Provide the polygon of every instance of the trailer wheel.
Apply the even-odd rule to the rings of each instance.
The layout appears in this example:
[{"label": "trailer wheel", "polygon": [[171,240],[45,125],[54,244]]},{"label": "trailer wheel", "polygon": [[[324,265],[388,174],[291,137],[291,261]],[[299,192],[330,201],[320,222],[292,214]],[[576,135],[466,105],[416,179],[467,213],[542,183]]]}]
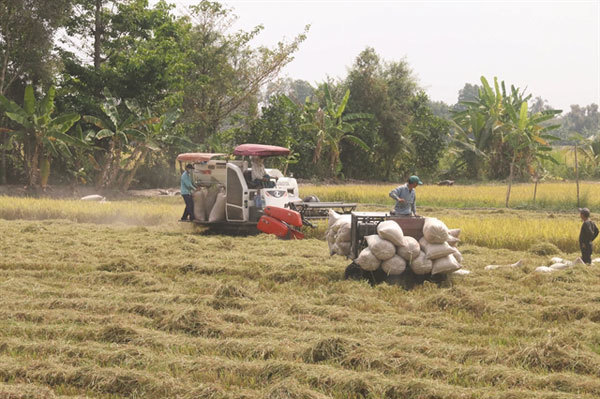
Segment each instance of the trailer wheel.
[{"label": "trailer wheel", "polygon": [[344,279],[349,280],[347,279],[354,280],[361,280],[365,278],[364,274],[363,276],[363,271],[358,264],[357,264],[353,262],[347,266],[344,273]]}]

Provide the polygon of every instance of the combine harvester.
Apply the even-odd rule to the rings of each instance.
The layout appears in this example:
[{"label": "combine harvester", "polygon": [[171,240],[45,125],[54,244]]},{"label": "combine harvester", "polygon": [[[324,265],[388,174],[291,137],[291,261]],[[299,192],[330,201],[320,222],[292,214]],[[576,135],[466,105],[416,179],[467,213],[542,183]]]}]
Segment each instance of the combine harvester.
[{"label": "combine harvester", "polygon": [[184,153],[177,157],[181,172],[187,163],[194,165],[193,180],[198,187],[213,188],[218,185],[225,193],[225,219],[211,222],[195,220],[196,223],[218,232],[240,234],[252,234],[260,231],[280,237],[300,239],[304,237],[300,229],[303,225],[313,226],[303,214],[306,209],[326,214],[328,208],[336,208],[348,213],[354,209],[357,205],[337,202],[305,202],[300,199],[297,181],[292,177],[286,177],[277,169],[266,168],[265,172],[270,176],[270,181],[265,184],[257,184],[251,179],[252,171],[248,157],[257,157],[264,158],[289,155],[290,150],[284,147],[256,144],[244,144],[235,148],[233,155],[240,158],[231,161],[231,156],[221,153]]}]

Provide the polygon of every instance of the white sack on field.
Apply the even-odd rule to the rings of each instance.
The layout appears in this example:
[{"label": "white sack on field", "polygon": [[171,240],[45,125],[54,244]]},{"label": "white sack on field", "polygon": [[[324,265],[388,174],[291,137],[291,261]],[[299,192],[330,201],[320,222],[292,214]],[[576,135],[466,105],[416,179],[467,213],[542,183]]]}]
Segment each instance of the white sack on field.
[{"label": "white sack on field", "polygon": [[433,260],[441,258],[454,253],[454,249],[446,242],[439,244],[434,244],[429,242],[423,236],[419,241],[421,248],[426,254],[427,258]]},{"label": "white sack on field", "polygon": [[554,270],[560,270],[569,268],[572,264],[572,262],[570,266],[568,263],[555,263],[551,265],[550,268]]},{"label": "white sack on field", "polygon": [[350,222],[346,223],[343,223],[341,221],[337,223],[342,223],[342,225],[339,228],[337,232],[336,241],[337,243],[344,242],[350,242],[351,240],[351,227]]},{"label": "white sack on field", "polygon": [[351,243],[349,242],[336,242],[335,246],[337,247],[337,253],[342,256],[349,256],[351,251]]},{"label": "white sack on field", "polygon": [[460,269],[455,271],[451,274],[456,275],[467,275],[471,273],[469,270],[464,269]]},{"label": "white sack on field", "polygon": [[377,227],[377,232],[380,237],[384,239],[389,241],[395,245],[400,247],[405,245],[405,237],[401,227],[395,222],[391,220],[380,222]]},{"label": "white sack on field", "polygon": [[459,264],[462,264],[463,260],[462,254],[460,252],[457,248],[453,247],[452,246],[453,250],[452,256],[454,256],[454,257]]},{"label": "white sack on field", "polygon": [[555,270],[550,267],[544,266],[539,266],[541,267],[537,267],[534,271],[536,272],[549,273],[555,271]]},{"label": "white sack on field", "polygon": [[425,253],[421,252],[417,258],[410,262],[410,267],[415,274],[419,275],[423,275],[431,272],[433,264],[431,260],[427,259]]},{"label": "white sack on field", "polygon": [[375,234],[364,237],[371,251],[379,260],[383,261],[387,260],[393,257],[396,253],[396,248],[393,243],[380,237],[379,235]]},{"label": "white sack on field", "polygon": [[441,244],[447,241],[449,237],[448,229],[446,225],[440,220],[435,218],[425,218],[423,229],[424,236],[429,243],[436,244]]},{"label": "white sack on field", "polygon": [[[331,209],[329,209],[328,214],[328,228],[332,228],[337,222],[342,221],[340,220],[347,222],[345,223],[350,223],[351,221],[351,215],[347,214],[342,215],[338,213]],[[337,231],[341,225],[341,224],[335,229],[336,233]]]},{"label": "white sack on field", "polygon": [[368,271],[373,271],[378,269],[381,263],[379,259],[373,254],[369,248],[364,248],[360,253],[358,257],[354,262],[359,265],[363,270]]},{"label": "white sack on field", "polygon": [[397,251],[397,255],[401,256],[404,259],[409,262],[418,257],[421,251],[419,242],[414,238],[410,236],[406,236],[404,237],[406,245],[404,246],[398,247]]},{"label": "white sack on field", "polygon": [[381,263],[382,270],[388,275],[398,275],[404,272],[406,268],[406,261],[401,257],[395,254],[393,257]]},{"label": "white sack on field", "polygon": [[444,274],[453,272],[460,269],[460,266],[456,260],[453,255],[448,255],[437,259],[433,261],[433,265],[431,273],[432,275],[437,274],[444,273]]}]

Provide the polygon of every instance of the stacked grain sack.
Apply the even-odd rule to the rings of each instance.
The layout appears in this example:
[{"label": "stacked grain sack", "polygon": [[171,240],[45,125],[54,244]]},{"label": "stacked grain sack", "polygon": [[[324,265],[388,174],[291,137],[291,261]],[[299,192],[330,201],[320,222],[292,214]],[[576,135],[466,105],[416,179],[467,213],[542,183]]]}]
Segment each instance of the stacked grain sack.
[{"label": "stacked grain sack", "polygon": [[365,271],[375,271],[380,267],[388,276],[402,274],[408,266],[416,274],[420,275],[431,274],[445,274],[453,272],[461,268],[462,256],[456,247],[460,230],[458,229],[449,230],[443,222],[434,218],[426,218],[423,229],[424,237],[418,242],[412,237],[404,235],[400,226],[392,220],[381,222],[377,227],[377,234],[365,237],[368,246],[361,251],[355,262]]},{"label": "stacked grain sack", "polygon": [[328,228],[325,237],[326,237],[331,255],[337,254],[343,256],[349,256],[351,251],[351,215],[341,215],[330,209],[329,211]]},{"label": "stacked grain sack", "polygon": [[215,222],[225,220],[225,211],[226,195],[223,187],[215,185],[208,188],[202,187],[193,193],[194,209],[194,214],[195,220],[206,222],[204,221]]}]

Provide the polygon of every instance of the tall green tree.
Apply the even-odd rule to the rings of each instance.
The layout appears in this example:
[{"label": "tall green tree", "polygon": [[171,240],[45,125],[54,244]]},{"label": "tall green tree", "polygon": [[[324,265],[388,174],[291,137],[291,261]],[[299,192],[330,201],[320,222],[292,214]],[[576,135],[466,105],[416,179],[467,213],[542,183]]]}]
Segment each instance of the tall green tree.
[{"label": "tall green tree", "polygon": [[202,0],[198,5],[190,7],[192,28],[190,38],[190,49],[186,58],[193,66],[186,71],[183,99],[184,114],[182,120],[190,133],[190,137],[196,144],[201,144],[228,124],[234,123],[233,116],[248,109],[248,104],[254,102],[261,87],[276,77],[282,68],[293,59],[292,55],[298,50],[299,46],[306,37],[308,27],[289,42],[280,42],[273,48],[261,47],[253,48],[250,43],[264,29],[260,25],[249,31],[229,32],[235,17],[232,10],[217,2]]},{"label": "tall green tree", "polygon": [[184,73],[192,66],[186,63],[186,52],[189,47],[189,31],[192,25],[184,18],[176,17],[171,12],[174,6],[160,1],[150,8],[147,0],[129,0],[121,1],[99,0],[75,0],[78,4],[66,30],[83,44],[77,53],[65,49],[62,53],[62,59],[65,69],[62,79],[63,90],[72,94],[64,99],[83,113],[90,113],[106,87],[118,98],[127,99],[134,99],[143,106],[154,106],[163,102],[165,110],[177,104],[180,99],[184,84]]},{"label": "tall green tree", "polygon": [[365,112],[373,115],[372,123],[361,123],[357,125],[354,134],[370,146],[372,150],[372,156],[368,158],[350,149],[345,153],[348,160],[352,159],[354,173],[379,171],[377,178],[389,179],[400,170],[401,174],[410,167],[406,161],[410,152],[410,126],[414,118],[413,109],[413,101],[417,93],[418,86],[406,61],[388,62],[383,62],[373,48],[367,48],[359,54],[345,81],[345,85],[353,94],[348,103],[348,113]]}]

